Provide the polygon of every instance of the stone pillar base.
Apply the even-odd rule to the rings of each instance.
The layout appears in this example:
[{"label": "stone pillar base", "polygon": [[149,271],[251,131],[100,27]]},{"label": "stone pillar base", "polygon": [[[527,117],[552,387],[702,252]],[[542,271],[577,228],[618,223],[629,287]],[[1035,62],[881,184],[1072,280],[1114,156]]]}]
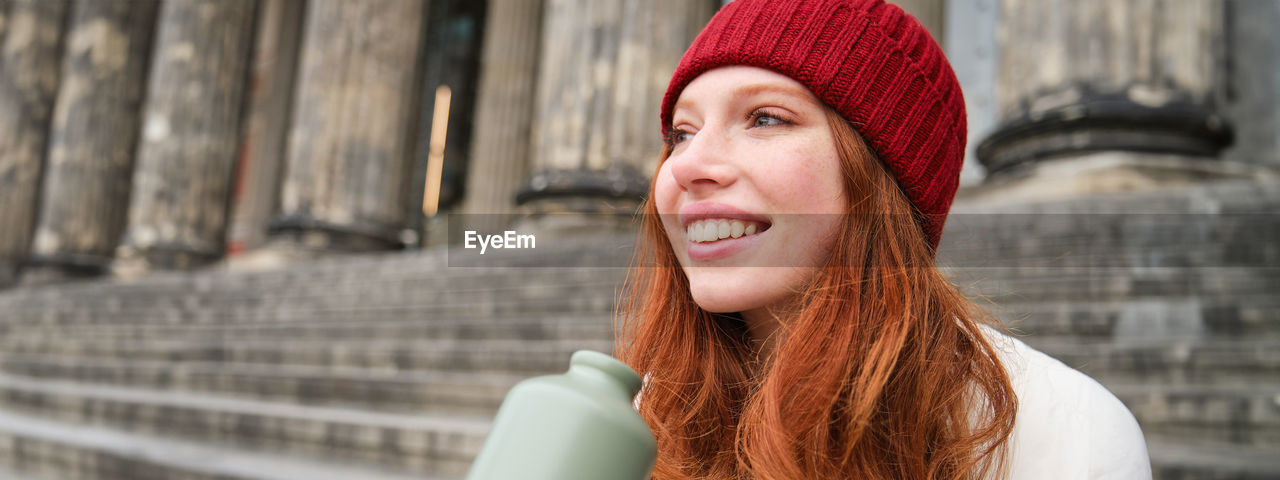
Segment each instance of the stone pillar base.
[{"label": "stone pillar base", "polygon": [[634,218],[648,191],[648,181],[635,169],[619,164],[605,170],[548,170],[535,174],[516,196],[523,215],[515,223],[516,230],[522,233],[537,233],[552,237],[613,232],[633,231],[637,223]]},{"label": "stone pillar base", "polygon": [[524,205],[540,203],[544,200],[570,197],[627,200],[638,204],[648,193],[648,181],[645,176],[634,168],[625,165],[617,164],[605,170],[575,169],[550,169],[536,173],[516,195],[517,204]]},{"label": "stone pillar base", "polygon": [[1213,158],[1232,141],[1232,133],[1226,121],[1207,107],[1195,104],[1191,99],[1170,99],[1170,93],[1137,86],[1120,93],[1099,93],[1084,84],[1036,99],[1028,109],[1034,113],[1008,120],[977,147],[977,155],[993,178],[1029,163],[1045,161],[1057,156],[1074,156],[1083,152],[1116,150]]},{"label": "stone pillar base", "polygon": [[6,261],[0,258],[0,289],[8,288],[17,284],[18,278],[18,266],[12,262]]},{"label": "stone pillar base", "polygon": [[34,266],[23,269],[19,284],[26,286],[35,286],[61,284],[78,281],[100,278],[103,274],[102,270],[86,271],[78,271],[56,266]]},{"label": "stone pillar base", "polygon": [[[539,212],[530,212],[516,220],[511,229],[522,234],[533,234],[541,240],[545,238],[558,239],[577,238],[595,236],[599,234],[630,233],[639,232],[640,222],[635,213],[640,206],[634,202],[612,202],[596,200],[592,198],[563,198],[562,201],[545,201],[533,206]],[[583,209],[589,206],[599,210],[590,212]],[[571,209],[572,204],[577,204],[577,209]]]},{"label": "stone pillar base", "polygon": [[51,255],[34,255],[28,259],[21,273],[20,283],[24,285],[44,285],[91,278],[103,276],[111,271],[113,259],[108,257],[70,253],[63,253]]},{"label": "stone pillar base", "polygon": [[331,252],[321,249],[311,248],[306,245],[305,233],[297,236],[286,236],[278,238],[273,238],[263,245],[246,252],[233,256],[228,257],[223,265],[227,269],[233,271],[263,271],[283,268],[310,260],[331,255]]},{"label": "stone pillar base", "polygon": [[189,270],[214,264],[223,257],[221,252],[214,253],[193,251],[184,246],[148,245],[144,250],[127,244],[117,248],[117,258],[110,268],[112,274],[120,278],[135,278],[141,276],[150,271],[175,270]]},{"label": "stone pillar base", "polygon": [[386,227],[367,225],[338,225],[299,215],[280,217],[270,226],[270,239],[266,244],[244,253],[228,257],[224,265],[228,269],[238,271],[257,271],[281,268],[304,261],[318,258],[352,253],[400,250],[407,244],[404,233],[412,230],[399,231]]},{"label": "stone pillar base", "polygon": [[368,223],[338,224],[321,220],[305,215],[288,215],[276,219],[269,228],[269,233],[276,243],[282,242],[295,244],[312,250],[334,252],[364,252],[402,249],[404,244],[402,230],[387,226]]}]

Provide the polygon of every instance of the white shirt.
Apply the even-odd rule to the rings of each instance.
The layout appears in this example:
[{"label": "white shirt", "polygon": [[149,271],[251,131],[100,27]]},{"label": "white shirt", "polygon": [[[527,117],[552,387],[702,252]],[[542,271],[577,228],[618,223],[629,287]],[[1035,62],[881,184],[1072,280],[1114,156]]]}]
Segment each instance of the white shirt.
[{"label": "white shirt", "polygon": [[1117,398],[1095,380],[1032,348],[1020,341],[988,328],[988,339],[999,353],[1000,359],[1008,373],[1019,402],[1014,429],[1008,444],[1009,478],[1017,480],[1066,479],[1110,480],[1151,479],[1152,473],[1144,437],[1133,415]]}]

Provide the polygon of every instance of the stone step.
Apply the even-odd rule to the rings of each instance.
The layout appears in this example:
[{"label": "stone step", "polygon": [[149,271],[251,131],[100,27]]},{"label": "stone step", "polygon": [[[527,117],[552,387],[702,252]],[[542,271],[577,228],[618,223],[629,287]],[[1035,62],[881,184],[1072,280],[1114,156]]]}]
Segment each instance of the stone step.
[{"label": "stone step", "polygon": [[[221,268],[212,268],[188,272],[155,272],[136,279],[24,288],[24,296],[89,297],[120,290],[153,289],[173,292],[239,290],[246,284],[256,291],[289,288],[302,285],[348,285],[366,283],[370,280],[389,280],[438,279],[442,277],[506,277],[519,272],[529,272],[536,277],[540,272],[557,271],[553,277],[564,277],[567,272],[585,273],[589,275],[621,275],[629,263],[635,234],[588,235],[558,240],[553,244],[541,245],[535,250],[515,252],[499,265],[505,268],[463,266],[449,259],[459,251],[450,252],[438,247],[414,251],[369,253],[349,255],[334,255],[290,263],[282,267],[255,271],[231,271]],[[5,305],[6,298],[0,294],[0,305]]]},{"label": "stone step", "polygon": [[[533,316],[547,318],[563,315],[567,317],[607,317],[613,312],[612,301],[602,298],[577,297],[536,303],[523,302],[457,305],[396,305],[314,309],[305,307],[283,308],[274,311],[224,315],[220,312],[201,312],[193,317],[184,317],[178,312],[151,312],[143,316],[124,317],[116,314],[99,314],[87,309],[73,315],[39,314],[37,318],[15,318],[7,312],[0,323],[0,334],[25,335],[29,332],[90,332],[106,334],[113,329],[143,331],[153,329],[177,332],[187,328],[214,330],[225,328],[266,333],[274,329],[291,334],[309,329],[311,324],[328,324],[316,330],[347,334],[359,329],[332,327],[336,325],[369,325],[378,332],[382,322],[407,323],[406,319],[423,318],[421,331],[429,331],[436,322],[488,322],[490,317]],[[1148,299],[1098,301],[1026,301],[983,306],[1017,331],[1031,334],[1120,337],[1157,335],[1258,336],[1280,336],[1280,296],[1267,293],[1214,298]],[[304,326],[281,325],[298,322]]]},{"label": "stone step", "polygon": [[[78,480],[280,480],[423,480],[426,476],[374,467],[360,468],[345,462],[339,463],[328,459],[299,457],[272,452],[264,453],[250,449],[217,446],[175,438],[147,434],[126,432],[99,426],[77,425],[8,412],[0,410],[0,464],[19,474],[23,480],[49,480],[74,478]],[[433,476],[434,480],[456,479],[462,476]]]},{"label": "stone step", "polygon": [[1280,217],[1271,205],[1267,211],[1195,214],[1185,213],[1124,213],[967,214],[959,213],[949,215],[938,258],[943,264],[963,267],[1051,265],[1057,267],[1127,267],[1136,268],[1159,267],[1280,267]]},{"label": "stone step", "polygon": [[[540,271],[539,276],[526,276],[509,285],[494,284],[505,278],[497,274],[469,279],[478,283],[470,287],[457,285],[464,279],[438,278],[432,281],[455,283],[447,289],[416,287],[402,281],[353,283],[350,288],[313,288],[296,295],[242,286],[242,296],[214,296],[190,290],[172,294],[150,294],[143,288],[121,290],[113,299],[72,296],[40,300],[38,296],[5,307],[5,320],[39,318],[43,322],[71,322],[102,317],[142,317],[159,315],[172,318],[230,315],[271,314],[280,309],[306,305],[313,308],[367,305],[425,305],[486,303],[520,299],[541,300],[574,296],[608,296],[611,300],[621,287],[621,276],[612,274],[593,279],[574,281],[555,271]],[[1123,269],[1015,268],[969,268],[948,270],[953,279],[970,293],[1005,303],[1065,300],[1113,300],[1160,297],[1229,297],[1267,294],[1280,288],[1280,268]]]},{"label": "stone step", "polygon": [[[1055,335],[1098,336],[1140,336],[1188,333],[1213,336],[1260,335],[1280,335],[1280,296],[1268,293],[1204,298],[1158,298],[1099,301],[1020,301],[994,305],[977,298],[980,305],[1000,318],[1004,324],[1025,333]],[[155,327],[181,329],[189,325],[220,329],[224,325],[263,325],[298,322],[317,323],[364,323],[402,320],[408,318],[430,318],[433,323],[441,316],[519,316],[519,304],[503,302],[490,305],[441,305],[437,304],[358,306],[339,308],[311,308],[300,306],[255,312],[195,312],[187,316],[180,312],[142,312],[134,314],[102,313],[87,309],[69,314],[50,312],[18,318],[11,312],[5,315],[0,331],[25,332],[46,326],[69,331],[94,330],[98,327],[147,329]],[[612,302],[602,298],[575,297],[564,302],[553,300],[528,305],[529,315],[552,317],[566,309],[566,316],[575,316],[578,310],[591,316],[609,316],[613,310]]]},{"label": "stone step", "polygon": [[1170,268],[1135,269],[1121,268],[1069,269],[1055,268],[1014,267],[1010,268],[972,268],[947,270],[947,274],[965,293],[974,298],[986,299],[998,305],[1061,301],[1120,301],[1174,298],[1178,299],[1205,298],[1225,299],[1270,294],[1280,290],[1280,268],[1196,268],[1192,269]]},{"label": "stone step", "polygon": [[[331,256],[260,271],[238,272],[215,268],[208,268],[185,271],[154,271],[140,277],[124,279],[114,278],[50,285],[23,286],[6,293],[22,292],[21,297],[42,299],[99,296],[133,290],[145,290],[179,292],[195,291],[214,292],[225,290],[239,290],[243,285],[250,284],[258,288],[285,288],[302,278],[311,279],[317,284],[352,282],[355,278],[428,276],[428,272],[485,273],[479,269],[448,269],[441,252],[374,252],[357,256]],[[0,295],[0,302],[23,300],[12,295]]]},{"label": "stone step", "polygon": [[[353,298],[373,301],[415,298],[441,291],[510,289],[514,291],[550,284],[620,285],[625,272],[621,269],[596,268],[576,269],[517,269],[456,269],[442,272],[434,269],[391,276],[362,275],[349,272],[343,281],[327,284],[302,272],[295,281],[272,286],[256,285],[250,275],[239,278],[240,282],[228,281],[217,289],[200,283],[182,282],[158,283],[131,283],[105,282],[98,288],[69,286],[21,291],[22,295],[0,295],[0,304],[8,311],[23,311],[25,306],[39,311],[52,304],[70,306],[89,305],[109,311],[137,307],[152,307],[202,309],[227,304],[277,305],[300,301],[323,302],[327,301],[348,302]],[[1200,285],[1211,290],[1214,276],[1237,275],[1241,272],[1262,271],[1261,277],[1274,279],[1277,268],[1255,265],[1232,268],[1083,268],[1026,261],[1017,266],[1002,268],[948,268],[958,282],[965,283],[972,279],[980,280],[998,292],[1010,290],[999,282],[1012,282],[1020,288],[1022,284],[1067,281],[1089,293],[1088,285],[1096,285],[1106,291],[1116,292],[1119,286],[1125,292],[1185,292]]]},{"label": "stone step", "polygon": [[1280,248],[1274,246],[1280,239],[1280,228],[1270,226],[1277,231],[1251,238],[1243,232],[1231,232],[1237,240],[1225,242],[1212,238],[1194,239],[1170,239],[1171,243],[1149,242],[1126,244],[1129,240],[1100,240],[1089,234],[1071,237],[1057,237],[1041,236],[1012,239],[993,238],[985,232],[973,236],[970,245],[954,248],[938,259],[940,265],[962,268],[1017,267],[1021,268],[1038,267],[1047,269],[1114,268],[1280,268]]},{"label": "stone step", "polygon": [[[318,294],[305,298],[277,298],[274,305],[228,302],[203,303],[191,300],[173,300],[171,304],[126,309],[120,305],[65,302],[32,303],[21,308],[3,309],[0,325],[75,325],[132,322],[198,323],[257,320],[262,321],[282,321],[306,318],[308,310],[340,312],[347,309],[353,315],[373,315],[381,308],[389,315],[410,311],[422,315],[487,315],[521,312],[611,312],[621,285],[609,282],[544,284],[505,288],[487,287],[428,293],[405,292],[380,299],[366,294]],[[1218,310],[1200,312],[1202,316],[1222,315],[1228,327],[1248,330],[1276,323],[1267,321],[1275,311],[1271,303],[1260,304],[1261,311],[1233,310],[1230,301],[1268,296],[1280,289],[1280,269],[1235,269],[1156,269],[1141,271],[1040,272],[1029,278],[1001,277],[1012,274],[1010,270],[953,273],[962,287],[978,298],[989,299],[997,304],[1025,305],[1037,303],[1134,302],[1148,309],[1157,302],[1170,301],[1188,305],[1206,298]],[[199,298],[193,294],[183,298]]]},{"label": "stone step", "polygon": [[107,305],[125,308],[136,305],[200,305],[204,302],[214,303],[231,302],[240,303],[265,302],[296,297],[312,298],[334,292],[359,292],[374,295],[404,292],[416,294],[448,290],[484,288],[514,288],[532,285],[568,283],[578,284],[621,283],[627,273],[625,268],[537,268],[483,269],[436,267],[417,267],[395,265],[396,272],[384,273],[358,268],[343,272],[341,277],[327,277],[306,271],[284,271],[292,277],[278,282],[263,283],[250,275],[219,275],[215,272],[192,272],[177,274],[162,274],[136,281],[124,281],[105,279],[69,284],[21,288],[0,292],[0,306],[12,309],[56,303]]},{"label": "stone step", "polygon": [[519,314],[609,314],[614,311],[615,301],[612,291],[575,291],[533,299],[506,298],[495,294],[479,299],[452,298],[448,301],[430,302],[417,301],[392,304],[355,304],[338,306],[299,305],[262,308],[229,305],[205,310],[159,309],[124,312],[101,311],[88,307],[70,309],[64,306],[59,309],[42,312],[0,312],[0,327],[11,330],[27,328],[31,326],[59,326],[142,324],[194,325],[203,324],[253,323],[257,324],[321,320],[372,321],[410,318],[473,317],[508,316]]},{"label": "stone step", "polygon": [[963,191],[953,205],[951,212],[957,214],[1011,213],[1034,214],[1123,213],[1189,213],[1274,212],[1273,206],[1280,203],[1280,183],[1270,180],[1241,179],[1198,182],[1192,185],[1163,187],[1157,190],[1102,193],[1050,200],[1010,202],[995,198],[986,201],[965,196]]},{"label": "stone step", "polygon": [[469,373],[494,372],[523,375],[533,375],[565,369],[574,351],[585,349],[612,353],[613,339],[595,340],[465,340],[453,339],[385,338],[370,340],[352,340],[346,339],[303,341],[275,339],[197,340],[163,340],[141,341],[129,338],[63,338],[37,342],[28,337],[0,339],[0,351],[5,353],[164,361],[179,365],[193,362],[274,365],[304,365],[339,369],[350,368],[386,371],[456,371]]},{"label": "stone step", "polygon": [[316,340],[341,339],[350,340],[393,339],[449,339],[600,340],[613,338],[613,320],[610,313],[538,313],[466,317],[425,318],[422,314],[395,315],[383,313],[365,315],[344,315],[339,312],[321,311],[312,312],[296,311],[298,318],[272,322],[264,320],[173,325],[167,322],[123,322],[118,324],[29,326],[14,329],[0,323],[0,331],[11,337],[43,342],[80,338],[128,339],[145,342],[155,339],[210,340],[234,340],[245,339]]},{"label": "stone step", "polygon": [[1171,339],[1131,340],[1102,343],[1062,337],[1025,337],[1024,341],[1033,347],[1101,381],[1111,380],[1168,386],[1234,385],[1270,385],[1280,393],[1280,376],[1275,375],[1280,369],[1280,339],[1271,338],[1253,339]]},{"label": "stone step", "polygon": [[[417,277],[355,277],[352,281],[335,284],[312,283],[304,278],[292,285],[271,288],[245,283],[220,293],[203,294],[198,297],[212,304],[230,302],[269,305],[294,303],[294,299],[323,300],[336,292],[351,297],[367,297],[367,301],[410,299],[439,294],[450,295],[461,293],[497,291],[535,294],[563,287],[571,288],[610,287],[621,284],[625,277],[625,271],[621,269],[593,269],[581,270],[559,269],[515,269],[462,274],[436,271],[419,273]],[[133,300],[140,303],[165,299],[169,295],[158,295],[153,297],[137,296]]]},{"label": "stone step", "polygon": [[1003,324],[1017,331],[1034,335],[1118,338],[1161,336],[1238,337],[1280,337],[1280,296],[1270,293],[1216,297],[1136,299],[1101,301],[1047,301],[1014,302],[997,305],[979,304],[1001,319]]},{"label": "stone step", "polygon": [[86,425],[100,425],[127,431],[169,437],[199,439],[206,442],[243,448],[259,448],[318,458],[325,458],[367,465],[377,465],[413,473],[434,473],[452,476],[465,474],[490,428],[490,418],[464,415],[394,414],[362,410],[296,405],[163,390],[128,388],[0,375],[0,404],[6,410],[23,412],[58,421]]},{"label": "stone step", "polygon": [[466,373],[429,371],[401,372],[378,369],[332,368],[298,365],[270,365],[200,362],[174,364],[164,361],[111,359],[107,358],[4,354],[0,356],[0,371],[16,375],[136,388],[205,393],[303,405],[344,407],[394,412],[427,412],[487,415],[495,414],[507,392],[519,381],[530,376],[499,373]]},{"label": "stone step", "polygon": [[273,314],[281,310],[293,310],[303,306],[312,309],[393,306],[431,306],[435,308],[490,303],[530,302],[535,303],[558,300],[571,305],[574,298],[606,299],[611,307],[621,281],[581,280],[545,277],[514,285],[495,285],[490,282],[474,286],[455,286],[448,288],[419,288],[397,283],[348,289],[313,289],[299,293],[260,291],[238,298],[207,297],[197,292],[169,295],[156,295],[145,290],[122,292],[119,296],[132,298],[129,302],[102,299],[46,300],[5,307],[3,318],[30,321],[37,319],[43,322],[91,321],[95,318],[133,318],[159,315],[175,318],[199,317],[203,314],[226,315]]},{"label": "stone step", "polygon": [[[37,477],[32,475],[31,473],[23,472],[9,468],[0,465],[0,480],[55,480],[49,477]],[[0,435],[4,435],[1,432]]]},{"label": "stone step", "polygon": [[[447,275],[430,279],[430,283],[418,285],[401,279],[368,279],[348,285],[315,287],[300,278],[298,291],[292,292],[243,286],[238,295],[211,295],[191,290],[156,295],[142,288],[124,290],[119,295],[130,297],[128,301],[79,296],[41,301],[32,300],[7,307],[8,312],[43,311],[52,305],[61,310],[73,311],[82,305],[125,311],[132,307],[199,310],[227,305],[261,306],[288,305],[304,302],[320,305],[402,302],[425,298],[437,299],[469,294],[481,295],[492,292],[535,296],[592,287],[609,292],[619,288],[623,279],[620,271],[600,276],[548,269],[503,274],[499,273],[470,277]],[[975,295],[1043,300],[1066,299],[1121,299],[1138,297],[1261,294],[1275,291],[1280,285],[1280,267],[1134,268],[1078,268],[1024,265],[1004,268],[943,268],[944,274]]]},{"label": "stone step", "polygon": [[1280,478],[1280,457],[1276,457],[1276,448],[1212,444],[1194,440],[1165,438],[1148,434],[1147,443],[1153,466],[1154,480],[1270,480]]},{"label": "stone step", "polygon": [[1105,385],[1134,413],[1146,435],[1167,438],[1195,439],[1208,444],[1249,446],[1263,448],[1280,449],[1280,385],[1204,386],[1170,386],[1154,384],[1123,384],[1112,383]]}]

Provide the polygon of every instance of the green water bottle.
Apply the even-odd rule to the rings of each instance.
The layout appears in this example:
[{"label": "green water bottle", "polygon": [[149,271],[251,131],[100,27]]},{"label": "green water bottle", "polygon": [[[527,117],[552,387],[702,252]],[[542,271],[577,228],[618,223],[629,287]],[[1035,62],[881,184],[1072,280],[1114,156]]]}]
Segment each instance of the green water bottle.
[{"label": "green water bottle", "polygon": [[656,457],[656,442],[646,424],[633,407],[633,399],[642,386],[642,379],[625,364],[603,353],[583,350],[572,354],[569,370],[564,374],[539,377],[520,382],[508,394],[498,412],[493,426],[470,470],[467,480],[644,480],[650,476]]}]

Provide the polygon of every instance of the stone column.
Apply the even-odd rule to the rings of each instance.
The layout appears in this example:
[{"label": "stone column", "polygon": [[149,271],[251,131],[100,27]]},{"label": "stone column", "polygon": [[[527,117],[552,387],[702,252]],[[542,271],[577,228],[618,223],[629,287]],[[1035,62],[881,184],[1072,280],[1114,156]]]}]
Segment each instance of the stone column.
[{"label": "stone column", "polygon": [[62,55],[63,34],[68,2],[64,0],[13,0],[9,6],[0,53],[0,287],[16,281],[17,268],[25,261],[29,252],[33,226],[39,207],[37,202],[50,121],[58,89]]},{"label": "stone column", "polygon": [[12,4],[12,0],[0,0],[0,49],[4,43],[4,39],[7,28],[9,11]]},{"label": "stone column", "polygon": [[410,170],[418,81],[418,63],[425,3],[421,1],[384,0],[313,0],[308,6],[285,177],[282,188],[281,215],[271,225],[276,238],[298,240],[310,249],[373,250],[400,247],[400,234],[405,225],[406,184]]},{"label": "stone column", "polygon": [[51,128],[51,137],[32,254],[23,278],[29,281],[41,276],[51,279],[66,275],[95,275],[104,272],[112,260],[125,225],[147,67],[159,0],[77,0],[72,8],[59,90]]},{"label": "stone column", "polygon": [[631,213],[645,193],[662,145],[657,124],[659,102],[679,58],[716,9],[718,1],[694,0],[547,0],[545,11],[531,159],[531,175],[518,195],[518,201],[534,214],[565,212]]},{"label": "stone column", "polygon": [[482,51],[479,87],[471,146],[471,163],[468,169],[466,197],[460,209],[478,231],[494,231],[504,227],[507,220],[503,217],[515,212],[515,195],[527,172],[541,33],[543,0],[489,0]]},{"label": "stone column", "polygon": [[947,7],[945,0],[889,0],[890,2],[898,5],[918,20],[930,33],[939,45],[943,45],[946,38],[945,28],[947,23],[946,19]]},{"label": "stone column", "polygon": [[967,134],[966,153],[960,179],[961,189],[981,184],[986,174],[985,169],[978,160],[975,152],[977,146],[996,126],[996,79],[999,52],[996,33],[998,24],[999,0],[947,0],[946,5],[946,39],[944,43],[947,56],[961,85],[965,102]]},{"label": "stone column", "polygon": [[[1221,42],[1223,38],[1223,2],[1195,0],[1110,1],[1106,0],[1002,0],[999,40],[1001,46],[997,102],[1000,127],[980,145],[977,153],[993,178],[1030,172],[1062,158],[1080,159],[1096,152],[1134,152],[1107,160],[1146,169],[1198,168],[1199,159],[1213,159],[1231,140],[1231,131],[1215,108],[1215,88],[1220,82]],[[1102,157],[1090,156],[1092,162],[1104,161]]]},{"label": "stone column", "polygon": [[229,1],[217,0],[166,0],[161,8],[145,106],[143,131],[133,180],[128,225],[119,251],[121,272],[160,268],[189,268],[216,261],[224,255],[232,181],[240,142],[241,122],[258,0]]},{"label": "stone column", "polygon": [[305,17],[306,0],[265,0],[262,4],[251,76],[247,122],[243,146],[245,154],[241,156],[236,181],[228,250],[230,254],[259,247],[265,243],[269,225],[277,211],[286,144],[292,111],[297,62],[301,45],[302,24]]},{"label": "stone column", "polygon": [[1280,165],[1280,35],[1276,35],[1276,26],[1280,24],[1280,2],[1272,0],[1226,0],[1228,59],[1230,83],[1225,93],[1224,115],[1231,119],[1237,140],[1223,155],[1224,159],[1246,163]]}]

